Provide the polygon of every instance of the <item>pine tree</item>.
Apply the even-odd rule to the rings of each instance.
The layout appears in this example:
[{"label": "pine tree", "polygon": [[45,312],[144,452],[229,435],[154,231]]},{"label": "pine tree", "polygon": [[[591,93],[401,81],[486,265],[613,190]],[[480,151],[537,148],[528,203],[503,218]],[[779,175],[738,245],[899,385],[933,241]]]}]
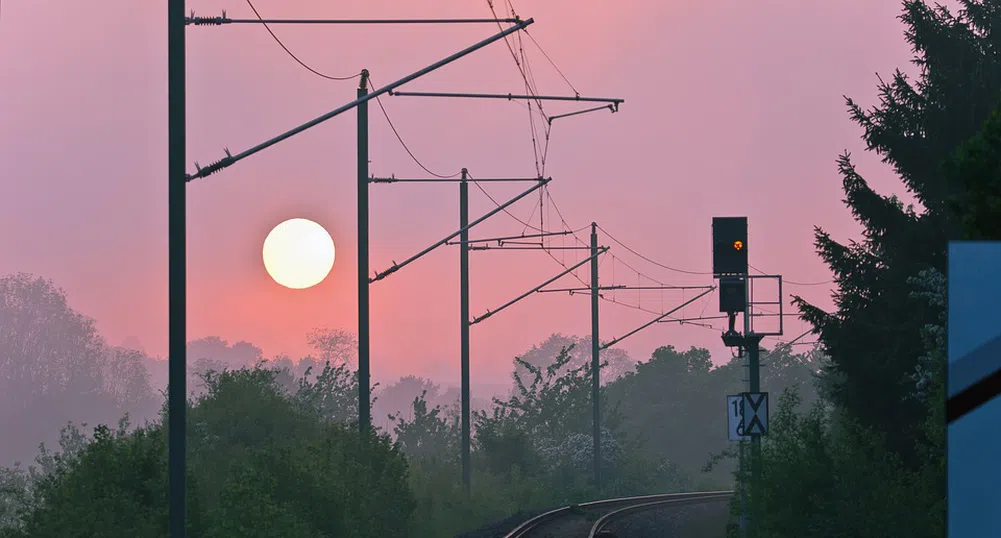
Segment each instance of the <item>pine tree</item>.
[{"label": "pine tree", "polygon": [[956,152],[943,166],[943,173],[949,180],[962,189],[962,193],[952,198],[951,207],[963,224],[963,239],[976,240],[1001,240],[1001,108],[994,112],[981,131],[961,146]]},{"label": "pine tree", "polygon": [[961,221],[956,216],[950,201],[963,194],[963,185],[945,179],[940,165],[963,142],[979,131],[1001,94],[1001,0],[961,0],[961,9],[955,14],[941,6],[931,7],[921,0],[906,0],[901,18],[920,73],[915,81],[898,70],[888,82],[879,79],[880,104],[867,111],[846,97],[851,119],[863,128],[868,151],[875,151],[892,167],[922,208],[904,207],[896,197],[877,194],[856,170],[847,152],[838,159],[846,203],[865,231],[860,241],[838,242],[820,227],[815,229],[817,251],[834,272],[838,289],[834,295],[836,311],[828,314],[796,296],[803,318],[813,324],[831,361],[831,395],[844,412],[868,426],[887,433],[889,447],[907,458],[916,457],[911,448],[928,409],[911,396],[914,389],[912,375],[925,351],[921,336],[922,327],[937,320],[940,311],[913,295],[907,280],[926,268],[945,272],[947,241],[961,237]]}]

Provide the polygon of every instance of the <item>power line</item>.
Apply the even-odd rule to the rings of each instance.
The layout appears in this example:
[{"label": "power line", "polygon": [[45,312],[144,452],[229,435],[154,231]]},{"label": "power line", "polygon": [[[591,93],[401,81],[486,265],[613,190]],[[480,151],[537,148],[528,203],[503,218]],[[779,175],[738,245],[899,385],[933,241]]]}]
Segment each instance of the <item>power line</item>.
[{"label": "power line", "polygon": [[[834,283],[834,279],[830,280],[814,282],[800,282],[784,279],[783,277],[782,282],[783,284],[787,284],[799,286],[814,286],[825,285]],[[768,274],[764,271],[763,271],[752,265],[748,264],[749,267],[762,274]]]},{"label": "power line", "polygon": [[[500,203],[478,182],[467,172],[467,177],[495,206],[500,207]],[[534,226],[519,218],[505,208],[503,212],[516,221],[524,225],[528,229],[542,233],[546,233],[547,231]]]},{"label": "power line", "polygon": [[[536,227],[521,219],[510,212],[505,208],[503,211],[511,218],[525,226],[527,229],[531,229],[543,233],[548,233],[544,229]],[[486,197],[493,203],[499,207],[500,205],[494,197],[490,195],[488,191],[479,184],[467,171],[467,176]],[[548,249],[543,249],[550,258],[565,269],[569,268],[564,262],[559,259]],[[571,229],[563,219],[564,230],[568,230],[576,237],[576,233],[582,231],[588,227],[586,226],[576,230]],[[590,285],[580,278],[576,272],[570,272],[576,280],[586,287]]]},{"label": "power line", "polygon": [[[636,273],[639,278],[645,278],[654,282],[662,286],[666,284],[657,279],[653,278],[638,270],[613,254],[611,254],[613,261],[617,261],[629,269]],[[556,210],[557,215],[567,228],[569,228],[563,215],[548,189],[548,186],[546,190],[551,206]],[[574,239],[582,244],[586,244],[575,233],[573,235]],[[599,224],[598,229],[605,231]],[[614,241],[615,239],[609,235],[609,237]]]},{"label": "power line", "polygon": [[[662,286],[665,285],[662,281],[651,277],[632,266],[613,254],[609,253],[613,260],[613,283],[615,282],[614,273],[614,262],[617,261],[635,273],[639,279],[645,278]],[[565,228],[570,229],[562,213],[548,189],[547,185],[546,192],[547,196],[551,205],[556,212],[558,216]],[[577,242],[583,245],[587,244],[573,232],[571,234]],[[598,228],[604,231],[599,225]]]},{"label": "power line", "polygon": [[571,89],[577,95],[581,94],[580,93],[559,68],[558,66],[545,51],[541,46],[530,33],[526,30],[525,32],[543,55],[550,63]]},{"label": "power line", "polygon": [[600,226],[598,228],[616,243],[631,253],[644,260],[654,265],[667,270],[692,275],[709,275],[713,272],[705,272],[689,271],[675,268],[661,263],[651,259],[637,252],[617,239]]},{"label": "power line", "polygon": [[[449,179],[457,177],[462,173],[460,171],[451,175],[444,175],[435,173],[428,168],[418,159],[405,142],[390,118],[387,111],[381,101],[381,98],[376,97],[376,101],[392,131],[399,142],[414,162],[427,173],[435,177],[443,179]],[[368,80],[372,80],[370,74]],[[373,81],[373,86],[375,85]]]},{"label": "power line", "polygon": [[272,37],[282,48],[286,53],[300,65],[314,74],[328,80],[345,81],[360,77],[361,73],[350,76],[342,77],[333,76],[322,73],[309,66],[301,60],[281,41],[264,20],[250,0],[246,0],[256,17],[260,20],[264,27]]},{"label": "power line", "polygon": [[[624,302],[599,296],[599,298],[607,302],[636,310],[653,315],[663,315],[663,312],[659,312],[629,303]],[[718,331],[722,331],[711,324],[694,322],[676,318],[670,316],[666,318],[673,322],[676,322],[687,325],[692,325],[711,330]]]},{"label": "power line", "polygon": [[[530,128],[536,168],[540,175],[544,175],[551,135],[551,122],[545,112],[540,99],[535,99],[539,114],[547,121],[543,128],[545,135],[544,146],[540,148],[531,99],[526,105],[529,110]],[[530,96],[538,97],[537,84],[528,58],[525,52],[522,37],[518,35],[518,51],[505,37],[505,42],[525,85],[526,93]],[[564,229],[569,231],[578,244],[586,246],[589,244],[577,236],[577,232],[585,229],[574,230],[567,222],[547,187],[544,194],[557,214]],[[569,80],[552,58],[546,52],[532,35],[528,35],[530,39],[568,85],[575,94],[579,96],[579,91]],[[617,260],[635,273],[641,279],[645,278],[664,286],[662,282],[643,273],[613,255],[613,264]],[[544,232],[544,225],[536,227],[506,211],[504,212],[528,229]],[[505,0],[511,16],[518,17],[511,0]],[[650,260],[630,249],[609,234],[609,237],[631,252],[648,261]],[[560,265],[566,268],[566,264],[546,249],[547,254]],[[544,214],[545,199],[540,196],[540,222]],[[488,6],[496,19],[498,16],[493,4],[493,0],[487,0]],[[496,201],[487,193],[483,187],[477,184],[478,188],[497,205]],[[573,276],[583,284],[587,285],[574,271]],[[656,265],[669,269],[678,270],[653,262]],[[692,273],[696,274],[710,274],[708,273]]]},{"label": "power line", "polygon": [[[539,175],[544,175],[546,160],[547,159],[551,128],[551,124],[540,99],[535,99],[539,113],[546,121],[543,127],[545,135],[545,145],[539,144],[531,102],[528,102],[530,127],[536,170]],[[521,59],[510,41],[505,37],[505,42],[525,85],[527,95],[538,97],[538,92],[531,72],[531,68],[524,50],[523,40],[519,34],[518,38],[518,48],[521,55]],[[488,6],[495,18],[499,18],[493,4],[493,0],[487,0]],[[513,5],[507,0],[506,3],[512,15],[517,18]]]},{"label": "power line", "polygon": [[[565,230],[569,231],[576,241],[580,244],[587,245],[576,234],[587,229],[589,226],[574,229],[568,224],[546,188],[547,194],[553,207],[556,211]],[[600,295],[601,300],[654,315],[662,315],[663,311],[659,312],[636,305]],[[612,254],[613,262],[613,274],[614,272],[614,261],[617,261],[633,271],[639,276],[663,285],[665,284],[637,270]],[[492,203],[499,206],[497,200],[493,197],[467,172],[469,178]],[[527,227],[542,233],[547,232],[535,227],[514,215],[505,209],[504,212],[508,214],[511,218]],[[711,330],[722,330],[712,325],[687,321],[683,323]],[[567,264],[559,259],[548,249],[543,249],[556,263],[565,269],[568,268]],[[572,272],[571,275],[584,286],[589,287],[589,283],[580,278],[576,273]],[[708,295],[703,305],[702,312],[704,313],[710,301],[711,295]]]}]

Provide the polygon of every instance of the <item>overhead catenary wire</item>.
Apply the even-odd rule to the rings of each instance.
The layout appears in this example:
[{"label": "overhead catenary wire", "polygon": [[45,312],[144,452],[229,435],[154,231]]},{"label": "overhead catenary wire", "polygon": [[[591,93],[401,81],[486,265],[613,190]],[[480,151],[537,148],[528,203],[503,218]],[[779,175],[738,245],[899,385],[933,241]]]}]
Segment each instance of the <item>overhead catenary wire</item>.
[{"label": "overhead catenary wire", "polygon": [[[532,108],[530,100],[528,103],[531,135],[537,173],[544,176],[545,166],[550,138],[551,124],[540,99],[534,99],[540,114],[546,121],[543,128],[545,133],[545,147],[539,143]],[[531,96],[537,96],[538,92],[534,82],[529,63],[524,51],[522,37],[518,36],[518,48],[521,55],[521,59],[510,41],[505,36],[505,42],[525,85],[527,94]],[[499,18],[492,0],[487,0],[488,7],[495,18]],[[517,17],[513,6],[509,0],[506,3],[513,17]]]},{"label": "overhead catenary wire", "polygon": [[[833,279],[829,280],[813,282],[803,282],[788,280],[783,277],[782,282],[784,284],[788,284],[798,286],[815,286],[826,285],[831,284],[835,282]],[[766,272],[757,268],[752,265],[748,264],[750,268],[762,274],[767,274]]]},{"label": "overhead catenary wire", "polygon": [[[502,210],[511,218],[520,223],[525,227],[523,231],[532,230],[546,233],[543,208],[546,196],[559,216],[564,229],[569,230],[577,243],[587,246],[586,242],[580,239],[576,234],[588,228],[587,226],[574,230],[566,221],[547,188],[545,193],[540,193],[540,203],[533,210],[531,215],[525,220],[518,217],[506,208]],[[538,95],[537,89],[533,74],[524,50],[523,42],[519,42],[518,53],[514,48],[505,35],[505,41],[522,77],[529,95]],[[377,103],[398,141],[414,162],[426,172],[435,177],[448,179],[457,177],[461,172],[450,175],[440,174],[431,170],[423,164],[409,147],[390,117],[383,103],[377,98]],[[532,106],[531,101],[526,105],[530,113],[530,126],[533,131],[533,148],[538,146],[536,125],[534,121],[534,115],[536,108],[541,118],[548,119],[542,106],[541,100],[535,99],[536,107]],[[543,127],[546,133],[546,146],[542,148],[542,153],[536,152],[537,160],[537,171],[541,173],[545,164],[545,160],[548,149],[549,129],[549,121]],[[661,281],[643,273],[619,258],[613,255],[613,270],[616,260],[636,273],[641,283],[644,278],[662,285]],[[639,254],[619,241],[602,229],[611,239],[630,252],[647,261],[664,268],[694,274],[703,274],[677,270],[651,260]],[[580,94],[545,51],[539,45],[533,36],[529,36],[540,50],[576,94]],[[501,206],[486,189],[470,176],[470,179],[484,195],[496,205]],[[654,311],[613,299],[613,303],[653,313]],[[291,56],[317,75],[340,80],[342,78],[328,77],[305,65],[289,51]],[[540,211],[540,223],[538,227],[530,223],[536,211]],[[548,255],[566,269],[566,264],[558,259],[549,249],[545,249]],[[581,284],[588,285],[576,272],[570,272]],[[281,44],[280,40],[271,32],[274,38]],[[493,11],[492,1],[487,1]],[[513,6],[508,2],[513,15]],[[354,77],[342,77],[347,80]],[[260,17],[255,8],[255,13]]]},{"label": "overhead catenary wire", "polygon": [[296,56],[281,40],[271,29],[269,25],[264,20],[253,4],[251,0],[245,0],[256,16],[261,22],[264,27],[276,42],[287,54],[301,66],[314,74],[327,80],[342,81],[352,80],[361,76],[361,71],[357,74],[349,76],[336,76],[328,75],[319,71],[308,65]]},{"label": "overhead catenary wire", "polygon": [[[522,77],[529,95],[538,95],[537,85],[519,34],[519,50],[521,58],[505,35],[504,39]],[[328,80],[344,81],[358,78],[361,74],[342,77],[328,75],[317,70],[308,65],[292,52],[270,28],[251,1],[245,0],[255,15],[272,37],[287,54],[301,66],[315,75]],[[461,172],[449,175],[439,174],[431,170],[422,163],[408,146],[389,116],[388,111],[377,96],[376,101],[395,136],[412,160],[427,173],[435,177],[446,179],[457,177]],[[599,227],[611,239],[630,252],[644,260],[666,269],[689,274],[709,274],[681,270],[658,263],[642,255],[630,248],[603,229]],[[545,145],[537,154],[537,169],[541,174],[546,163],[550,133],[550,121],[543,125],[545,136]],[[563,217],[547,188],[546,193],[553,207],[557,212],[564,227],[572,233],[577,243],[588,245],[575,234],[586,229],[586,226],[576,230],[572,229]],[[578,91],[534,37],[530,35],[530,38],[577,96]],[[540,226],[537,227],[517,217],[505,208],[504,212],[510,217],[524,225],[526,230],[545,231],[545,225],[540,210]],[[644,278],[662,285],[662,282],[639,271],[619,258],[613,255],[613,268],[616,260],[637,274],[640,281]],[[533,148],[541,145],[538,141],[533,108],[530,100],[527,106],[530,113],[530,120],[533,133]],[[544,110],[541,100],[535,99],[537,111],[543,119],[549,119]],[[613,300],[615,304],[653,313],[655,311]],[[501,205],[477,182],[473,180],[477,187],[496,205]],[[547,254],[565,268],[566,264],[558,259],[547,249]],[[588,284],[574,271],[573,276],[583,284]],[[514,14],[514,8],[508,0],[510,11]],[[492,1],[488,0],[491,10],[494,11]],[[544,201],[540,199],[539,209],[544,205]]]},{"label": "overhead catenary wire", "polygon": [[[376,101],[383,115],[390,127],[396,138],[409,156],[417,165],[427,173],[435,177],[443,179],[450,179],[455,178],[461,175],[461,169],[460,171],[450,175],[439,174],[431,170],[421,162],[411,150],[400,134],[390,117],[380,98],[376,96]],[[370,74],[368,80],[372,80]],[[373,86],[375,85],[373,81]]]},{"label": "overhead catenary wire", "polygon": [[[294,54],[277,36],[270,28],[253,4],[251,0],[246,0],[249,6],[265,28],[274,39],[288,54],[292,58],[300,65],[314,74],[325,79],[339,81],[349,80],[360,77],[361,73],[352,76],[344,77],[331,76],[318,71],[305,63]],[[419,167],[432,176],[443,179],[449,179],[457,177],[461,174],[461,171],[450,175],[439,174],[431,170],[419,160],[406,143],[388,114],[388,112],[381,101],[381,97],[376,97],[376,101],[383,115],[390,127],[396,138],[409,156]],[[370,74],[368,79],[375,85]]]},{"label": "overhead catenary wire", "polygon": [[694,275],[711,275],[712,271],[692,271],[680,269],[663,264],[641,254],[617,239],[605,229],[599,226],[599,229],[614,242],[626,250],[647,262],[664,269],[667,270],[680,273]]},{"label": "overhead catenary wire", "polygon": [[536,46],[543,55],[550,63],[577,96],[581,94],[565,75],[559,67],[545,51],[531,33],[525,31],[526,34]]},{"label": "overhead catenary wire", "polygon": [[[614,276],[614,262],[617,261],[624,266],[635,273],[640,280],[645,279],[649,280],[661,286],[665,285],[663,282],[644,273],[613,254],[609,254],[613,259],[613,281],[615,281]],[[555,210],[557,215],[566,228],[570,228],[561,211],[547,188],[547,195],[552,208]],[[573,236],[575,241],[581,244],[587,244],[574,233]],[[638,302],[642,303],[642,292],[639,292],[637,298]],[[604,229],[599,225],[596,227],[604,232]],[[619,304],[628,304],[621,301],[615,301]]]},{"label": "overhead catenary wire", "polygon": [[[588,245],[576,235],[591,226],[585,226],[574,229],[567,222],[552,197],[547,185],[545,189],[551,207],[556,213],[564,229],[570,232],[576,242],[581,245]],[[619,300],[614,297],[615,290],[613,290],[613,297],[609,298],[601,294],[599,298],[603,301],[651,314],[662,315],[664,310],[659,312],[651,309]],[[621,259],[609,253],[613,258],[612,267],[614,281],[615,262],[622,264],[638,275],[663,286],[663,283],[639,271]],[[548,233],[548,231],[534,226],[508,211],[504,210],[507,215],[527,228],[544,233]],[[674,318],[668,318],[682,323],[716,331],[723,330],[711,324],[692,322]],[[478,184],[472,176],[467,173],[468,177],[487,198],[495,205],[500,206],[499,202],[482,186]],[[554,255],[550,249],[542,249],[559,265],[565,269],[569,267],[566,262]],[[586,288],[591,285],[574,272],[568,273]],[[703,304],[702,311],[704,313],[710,301],[712,294],[702,299]],[[562,253],[564,249],[552,248]],[[561,234],[561,241],[566,237]],[[551,214],[549,221],[553,221]],[[602,229],[599,224],[598,229]]]}]

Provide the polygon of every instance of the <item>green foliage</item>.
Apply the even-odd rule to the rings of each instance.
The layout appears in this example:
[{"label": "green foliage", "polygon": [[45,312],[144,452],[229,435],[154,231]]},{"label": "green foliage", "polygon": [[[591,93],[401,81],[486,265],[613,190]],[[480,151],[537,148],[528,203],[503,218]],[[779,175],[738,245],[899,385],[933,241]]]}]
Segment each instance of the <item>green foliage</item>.
[{"label": "green foliage", "polygon": [[[662,465],[673,466],[678,474],[674,479],[679,489],[718,489],[729,487],[733,468],[730,458],[722,458],[703,475],[703,465],[712,452],[724,452],[728,446],[726,417],[723,399],[725,395],[740,392],[746,384],[745,360],[735,358],[725,365],[713,369],[708,350],[693,347],[683,353],[670,345],[656,349],[649,361],[637,363],[635,372],[629,374],[607,387],[607,399],[617,403],[623,419],[622,430],[625,435],[637,440],[639,454]],[[785,347],[762,351],[761,388],[776,395],[789,388],[798,387],[806,399],[805,406],[817,399],[814,387],[815,375],[822,365],[820,356],[816,353],[797,354]]]},{"label": "green foliage", "polygon": [[[990,146],[996,142],[989,132],[957,152],[957,148],[981,129],[1001,95],[1001,51],[994,38],[1001,8],[996,0],[961,0],[958,14],[917,0],[906,0],[901,18],[921,72],[914,82],[898,71],[888,82],[879,82],[880,104],[868,111],[848,99],[850,117],[863,128],[866,147],[879,153],[923,207],[921,211],[903,207],[895,197],[876,193],[856,170],[847,153],[838,159],[847,205],[864,229],[862,241],[839,243],[818,227],[816,237],[817,250],[836,275],[838,289],[834,296],[838,311],[828,314],[798,299],[804,318],[813,323],[831,360],[827,369],[829,394],[838,407],[863,425],[887,435],[888,448],[900,454],[910,466],[921,464],[914,447],[928,413],[920,401],[909,397],[914,390],[912,376],[926,353],[922,333],[926,325],[936,323],[942,309],[913,295],[908,280],[924,270],[945,271],[947,240],[959,238],[964,221],[971,234],[989,225],[981,216],[990,211],[993,159]],[[955,201],[971,214],[957,219]],[[940,165],[947,157],[954,157],[943,175]]]},{"label": "green foliage", "polygon": [[298,382],[298,387],[294,394],[294,399],[300,409],[319,420],[335,422],[353,422],[358,420],[357,411],[357,401],[359,388],[357,372],[350,369],[347,363],[341,362],[334,364],[328,361],[318,374],[313,375],[312,368],[307,368]]},{"label": "green foliage", "polygon": [[[512,469],[528,473],[542,473],[566,491],[586,489],[586,481],[577,479],[591,468],[593,459],[592,422],[593,408],[591,402],[592,379],[590,362],[576,367],[566,368],[573,358],[572,347],[564,347],[548,366],[540,367],[519,358],[515,358],[516,368],[514,372],[515,390],[507,400],[495,399],[493,413],[481,412],[476,414],[477,442],[485,467],[496,473],[508,472]],[[607,399],[602,399],[603,433],[602,466],[613,472],[623,451],[616,431],[621,419],[616,409],[607,407]],[[528,383],[521,374],[523,370],[530,378]]]},{"label": "green foliage", "polygon": [[750,485],[748,497],[754,536],[774,538],[809,536],[893,536],[926,537],[942,536],[943,513],[940,509],[941,491],[926,486],[931,469],[910,470],[897,455],[885,450],[885,436],[861,425],[844,414],[834,414],[819,404],[803,416],[794,412],[799,397],[791,391],[784,394],[774,415],[769,434],[762,443],[760,463],[761,475],[759,482],[753,482],[749,470],[753,465],[750,455],[738,479]]},{"label": "green foliage", "polygon": [[[922,328],[924,351],[911,377],[912,389],[905,397],[910,406],[921,406],[925,419],[914,431],[913,461],[907,462],[897,453],[888,449],[887,435],[863,424],[842,408],[818,402],[807,414],[797,414],[798,395],[794,392],[784,394],[763,444],[760,463],[761,475],[756,482],[751,471],[755,463],[747,459],[741,472],[737,473],[738,481],[749,486],[749,508],[755,536],[773,538],[796,537],[808,535],[857,537],[878,536],[940,537],[945,535],[945,480],[946,472],[944,407],[945,319],[944,311],[937,321]],[[933,270],[927,270],[909,280],[914,298],[944,308],[946,285],[944,275]]]},{"label": "green foliage", "polygon": [[[256,368],[205,374],[206,392],[189,408],[189,533],[212,538],[236,536],[344,537],[361,538],[406,535],[416,502],[409,488],[407,461],[386,435],[361,438],[354,427],[329,420],[336,394],[322,394],[344,388],[336,374],[320,375],[301,398],[287,392],[279,382],[279,371]],[[166,528],[167,493],[165,424],[157,423],[129,432],[124,424],[116,432],[99,425],[91,442],[78,452],[52,457],[49,471],[23,492],[30,498],[20,505],[21,528],[8,531],[11,537],[88,536],[162,536]]]},{"label": "green foliage", "polygon": [[445,462],[453,464],[458,460],[460,441],[459,416],[442,416],[442,409],[439,405],[429,410],[425,399],[427,392],[426,390],[412,402],[413,418],[409,420],[404,419],[401,412],[389,417],[395,424],[393,431],[397,442],[410,459],[427,460],[442,458]]},{"label": "green foliage", "polygon": [[34,492],[34,509],[24,516],[24,526],[19,535],[27,537],[42,536],[88,537],[103,535],[150,537],[162,535],[167,515],[165,437],[156,429],[142,428],[130,434],[123,429],[113,431],[103,425],[94,429],[94,440],[70,461],[39,480]]},{"label": "green foliage", "polygon": [[978,133],[958,147],[954,154],[943,163],[943,175],[961,191],[950,199],[950,207],[963,224],[963,238],[970,240],[1001,240],[1001,109],[995,109]]}]

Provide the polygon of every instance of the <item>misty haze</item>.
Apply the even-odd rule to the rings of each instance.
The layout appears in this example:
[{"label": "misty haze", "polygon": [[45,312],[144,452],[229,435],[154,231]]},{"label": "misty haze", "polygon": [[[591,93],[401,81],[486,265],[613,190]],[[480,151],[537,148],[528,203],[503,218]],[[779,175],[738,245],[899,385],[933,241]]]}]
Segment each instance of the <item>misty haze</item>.
[{"label": "misty haze", "polygon": [[1001,0],[776,2],[501,0],[266,3],[258,0],[55,2],[0,2],[0,538],[649,538],[939,538],[946,534],[946,319],[950,243],[1001,237],[1001,51],[992,26],[1001,23]]}]

